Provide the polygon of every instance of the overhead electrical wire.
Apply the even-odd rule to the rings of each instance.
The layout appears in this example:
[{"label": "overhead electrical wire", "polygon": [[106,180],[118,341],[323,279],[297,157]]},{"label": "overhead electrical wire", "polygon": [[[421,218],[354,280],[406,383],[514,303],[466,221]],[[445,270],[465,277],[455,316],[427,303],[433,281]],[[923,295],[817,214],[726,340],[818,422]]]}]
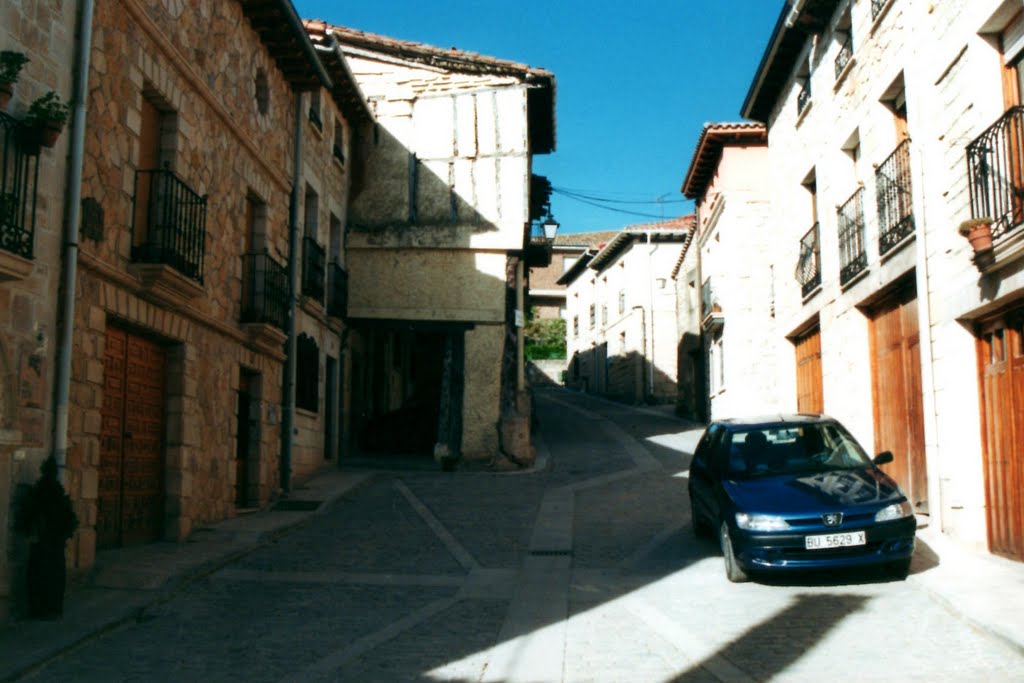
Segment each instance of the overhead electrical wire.
[{"label": "overhead electrical wire", "polygon": [[553,187],[552,192],[566,197],[604,210],[628,215],[665,220],[676,217],[667,217],[663,215],[652,214],[633,211],[607,206],[595,201],[557,191]]},{"label": "overhead electrical wire", "polygon": [[595,196],[584,193],[584,191],[576,191],[558,187],[552,187],[553,192],[569,197],[607,203],[626,204],[635,204],[654,205],[684,203],[690,200],[681,199],[663,200],[665,199],[643,200],[634,200],[614,199],[606,197]]}]

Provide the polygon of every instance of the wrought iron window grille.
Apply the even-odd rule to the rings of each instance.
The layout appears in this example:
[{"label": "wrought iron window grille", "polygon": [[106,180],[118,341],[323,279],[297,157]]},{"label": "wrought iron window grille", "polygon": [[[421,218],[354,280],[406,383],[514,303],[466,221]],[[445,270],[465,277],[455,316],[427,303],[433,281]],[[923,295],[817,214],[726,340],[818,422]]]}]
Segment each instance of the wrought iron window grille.
[{"label": "wrought iron window grille", "polygon": [[30,130],[19,121],[0,111],[0,249],[29,260],[34,259],[34,239],[39,167],[39,149]]},{"label": "wrought iron window grille", "polygon": [[284,331],[287,317],[289,292],[287,268],[265,252],[244,255],[243,298],[241,312],[241,323],[249,323],[270,324]]},{"label": "wrought iron window grille", "polygon": [[840,284],[845,285],[867,268],[867,255],[865,247],[865,222],[863,208],[864,187],[860,187],[842,206],[837,209],[840,264]]},{"label": "wrought iron window grille", "polygon": [[835,77],[838,79],[849,64],[853,54],[853,42],[851,33],[846,33],[845,37],[841,43],[839,51],[835,59]]},{"label": "wrought iron window grille", "polygon": [[333,262],[328,265],[328,298],[327,309],[328,315],[343,319],[348,317],[348,272],[338,264]]},{"label": "wrought iron window grille", "polygon": [[880,230],[879,241],[879,253],[884,255],[914,232],[915,226],[912,204],[912,191],[909,150],[911,141],[907,139],[900,143],[887,159],[876,168],[876,196]]},{"label": "wrought iron window grille", "polygon": [[1007,111],[991,126],[967,146],[966,154],[967,158],[971,212],[972,218],[992,218],[992,239],[997,240],[1009,233],[1017,230],[1024,222],[1024,106],[1015,106]]},{"label": "wrought iron window grille", "polygon": [[[203,264],[205,252],[205,223],[208,196],[199,194],[167,168],[158,170],[136,170],[133,200],[133,244],[131,252],[132,260],[139,263],[169,265],[185,276],[198,282],[203,283]],[[139,206],[140,200],[145,201],[145,206]],[[142,224],[137,223],[142,217]]]},{"label": "wrought iron window grille", "polygon": [[326,260],[324,247],[318,243],[314,237],[306,235],[303,240],[303,252],[301,290],[302,295],[321,303],[324,299],[325,285],[325,268]]},{"label": "wrought iron window grille", "polygon": [[885,7],[891,0],[871,0],[871,15],[873,20],[877,18],[881,12]]},{"label": "wrought iron window grille", "polygon": [[801,239],[798,259],[795,271],[795,278],[801,286],[802,296],[807,297],[821,284],[819,224],[815,223]]},{"label": "wrought iron window grille", "polygon": [[804,79],[797,97],[797,109],[798,115],[802,114],[805,110],[810,102],[811,98],[811,88],[810,77],[808,74]]}]

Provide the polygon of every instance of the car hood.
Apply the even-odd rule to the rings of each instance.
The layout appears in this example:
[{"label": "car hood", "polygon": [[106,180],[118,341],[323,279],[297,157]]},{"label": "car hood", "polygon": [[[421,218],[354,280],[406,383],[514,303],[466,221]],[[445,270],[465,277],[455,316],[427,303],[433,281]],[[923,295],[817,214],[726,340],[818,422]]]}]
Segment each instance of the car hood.
[{"label": "car hood", "polygon": [[725,490],[739,510],[766,513],[798,513],[850,507],[881,507],[901,500],[905,497],[896,484],[888,475],[875,468],[858,469],[770,476],[741,480],[731,480],[724,483]]}]

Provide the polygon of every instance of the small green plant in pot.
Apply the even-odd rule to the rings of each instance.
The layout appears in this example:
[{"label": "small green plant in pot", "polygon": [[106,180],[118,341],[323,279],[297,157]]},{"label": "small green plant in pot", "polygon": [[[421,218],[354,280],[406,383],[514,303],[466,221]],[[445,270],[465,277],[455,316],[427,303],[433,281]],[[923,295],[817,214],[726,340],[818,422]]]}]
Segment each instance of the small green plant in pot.
[{"label": "small green plant in pot", "polygon": [[961,223],[958,228],[958,232],[963,236],[967,238],[976,253],[985,252],[991,250],[993,246],[991,230],[993,219],[989,217],[979,217],[966,220]]},{"label": "small green plant in pot", "polygon": [[62,615],[66,580],[65,545],[74,533],[78,525],[78,519],[69,496],[58,479],[56,460],[51,456],[41,465],[41,477],[31,486],[26,488],[16,501],[15,528],[30,539],[30,545],[27,570],[27,597],[29,617],[52,619]]},{"label": "small green plant in pot", "polygon": [[32,102],[25,117],[25,123],[39,135],[39,143],[46,147],[53,147],[56,143],[70,114],[70,108],[68,104],[62,101],[55,91],[49,91]]},{"label": "small green plant in pot", "polygon": [[0,51],[0,110],[5,110],[13,94],[13,86],[17,81],[21,71],[24,66],[29,60],[23,53],[8,50]]}]

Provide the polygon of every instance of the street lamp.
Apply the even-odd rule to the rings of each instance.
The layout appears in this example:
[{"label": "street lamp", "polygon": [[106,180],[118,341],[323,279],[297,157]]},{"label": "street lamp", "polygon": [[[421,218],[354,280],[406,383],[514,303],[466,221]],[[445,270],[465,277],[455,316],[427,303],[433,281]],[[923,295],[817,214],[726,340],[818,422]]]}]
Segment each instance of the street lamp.
[{"label": "street lamp", "polygon": [[543,231],[545,239],[550,242],[553,242],[557,231],[559,227],[559,224],[549,212],[542,224]]}]

